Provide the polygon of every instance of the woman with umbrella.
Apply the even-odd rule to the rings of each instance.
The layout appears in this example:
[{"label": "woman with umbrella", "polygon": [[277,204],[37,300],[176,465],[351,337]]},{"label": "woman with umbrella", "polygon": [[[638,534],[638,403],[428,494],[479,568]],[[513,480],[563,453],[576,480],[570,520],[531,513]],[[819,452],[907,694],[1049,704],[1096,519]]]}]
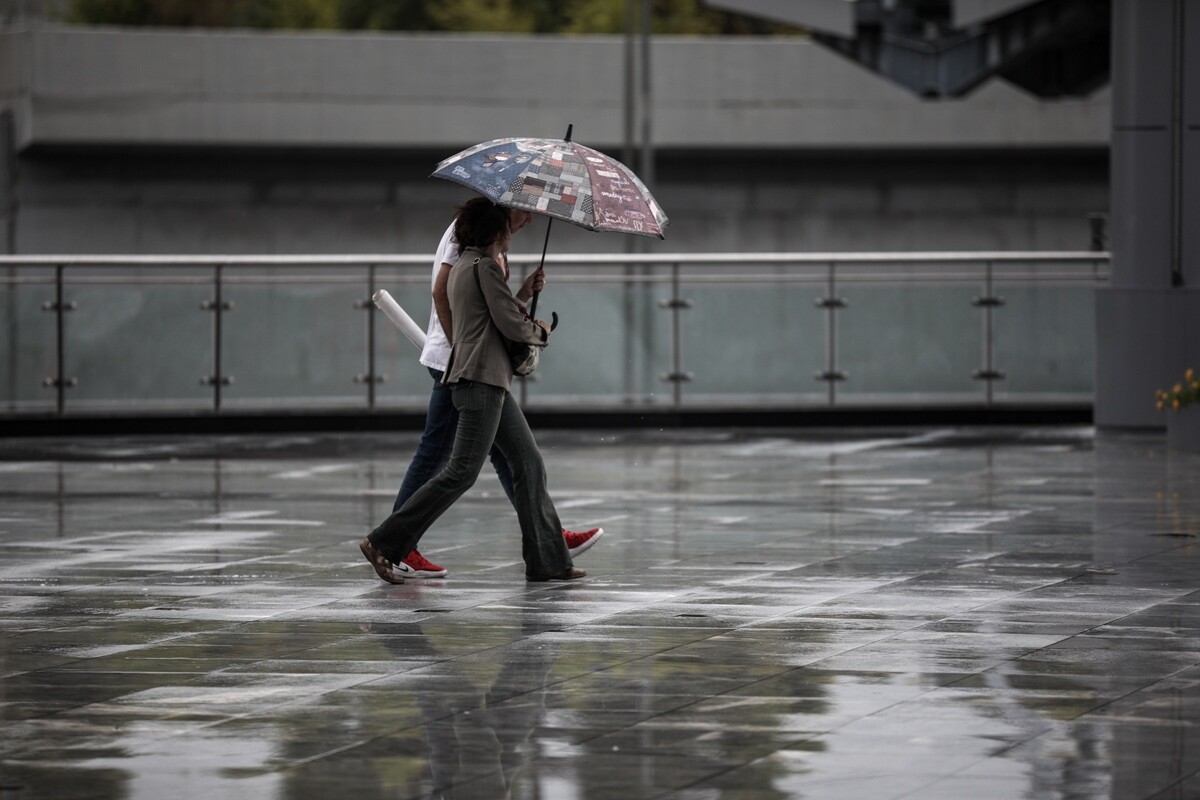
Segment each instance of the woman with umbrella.
[{"label": "woman with umbrella", "polygon": [[454,343],[444,382],[451,386],[454,405],[459,414],[455,444],[448,464],[360,543],[360,548],[381,579],[393,583],[404,582],[391,568],[416,548],[421,537],[444,512],[473,485],[493,444],[503,453],[512,471],[515,504],[522,535],[522,549],[527,581],[570,580],[584,577],[586,573],[572,564],[556,510],[547,490],[545,465],[521,409],[509,392],[513,373],[506,340],[535,345],[546,345],[551,327],[543,321],[532,321],[522,312],[506,282],[499,260],[510,244],[509,213],[505,208],[484,203],[465,206],[455,224],[455,235],[464,251],[450,274],[448,290],[454,327]]}]

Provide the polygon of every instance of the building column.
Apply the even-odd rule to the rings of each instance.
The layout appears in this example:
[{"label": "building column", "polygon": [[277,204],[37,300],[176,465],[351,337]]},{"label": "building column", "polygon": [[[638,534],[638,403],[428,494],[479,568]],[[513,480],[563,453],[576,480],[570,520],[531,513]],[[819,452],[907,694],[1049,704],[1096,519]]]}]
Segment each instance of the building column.
[{"label": "building column", "polygon": [[13,111],[3,108],[0,112],[0,253],[8,255],[16,253],[16,222],[17,208],[15,140]]},{"label": "building column", "polygon": [[1112,272],[1110,285],[1097,292],[1095,416],[1097,425],[1108,427],[1162,427],[1166,420],[1154,407],[1154,391],[1177,384],[1187,366],[1200,369],[1200,3],[1193,0],[1114,0],[1112,33],[1113,121],[1111,160],[1111,230]]}]

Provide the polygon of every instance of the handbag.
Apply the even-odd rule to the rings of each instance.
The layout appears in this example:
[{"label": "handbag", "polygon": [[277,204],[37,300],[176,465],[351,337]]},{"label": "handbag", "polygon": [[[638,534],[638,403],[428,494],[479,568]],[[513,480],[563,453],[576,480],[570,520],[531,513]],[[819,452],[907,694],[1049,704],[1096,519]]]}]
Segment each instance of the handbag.
[{"label": "handbag", "polygon": [[[511,366],[514,374],[521,377],[527,376],[533,373],[539,364],[543,346],[519,342],[504,338]],[[483,291],[479,275],[479,268],[480,258],[476,258],[473,263],[474,276],[481,295]],[[530,319],[526,313],[526,319]]]}]

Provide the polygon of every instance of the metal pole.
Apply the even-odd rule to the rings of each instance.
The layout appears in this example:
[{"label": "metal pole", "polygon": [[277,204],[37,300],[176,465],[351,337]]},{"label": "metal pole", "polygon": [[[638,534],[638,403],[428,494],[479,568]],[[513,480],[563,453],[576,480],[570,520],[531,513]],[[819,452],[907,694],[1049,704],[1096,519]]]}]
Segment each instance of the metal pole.
[{"label": "metal pole", "polygon": [[[635,164],[636,150],[635,136],[636,128],[636,60],[637,0],[625,0],[624,89],[624,113],[622,161],[627,165]],[[638,306],[635,285],[631,279],[636,273],[636,267],[628,263],[624,268],[626,279],[622,288],[622,312],[623,316],[622,359],[624,374],[623,382],[626,403],[636,402],[637,374],[635,361],[636,355],[635,321]],[[624,236],[625,253],[633,253],[638,249],[640,237]]]},{"label": "metal pole", "polygon": [[[984,308],[984,356],[985,382],[985,406],[991,406],[993,401],[994,349],[993,344],[994,329],[993,324],[993,304],[989,302]],[[985,295],[988,299],[993,297],[993,285],[992,264],[988,261],[985,271]]]},{"label": "metal pole", "polygon": [[[653,15],[653,3],[649,0],[641,0],[641,96],[640,100],[641,152],[639,174],[643,183],[653,191],[655,184],[654,152],[652,138],[652,91],[651,46]],[[653,327],[649,306],[644,319],[644,340],[648,349],[653,350]],[[645,275],[650,276],[651,268],[647,265],[640,271]],[[676,397],[681,389],[676,381]],[[637,245],[640,249],[646,243],[638,241]]]},{"label": "metal pole", "polygon": [[635,156],[636,102],[636,51],[635,47],[636,25],[636,0],[625,0],[625,14],[626,34],[624,46],[624,112],[623,127],[624,139],[622,160],[627,165],[633,165]]},{"label": "metal pole", "polygon": [[214,371],[212,375],[201,378],[202,385],[212,385],[214,390],[213,401],[214,413],[220,413],[222,396],[221,386],[232,384],[234,378],[222,376],[223,329],[223,312],[234,309],[234,303],[223,301],[222,264],[215,264],[214,269],[214,299],[205,301],[200,304],[201,311],[210,311],[215,315],[213,331],[213,365]]},{"label": "metal pole", "polygon": [[982,331],[982,353],[983,367],[972,374],[973,379],[985,381],[985,406],[992,406],[994,394],[994,381],[1002,380],[1007,376],[995,368],[994,349],[994,325],[993,315],[994,309],[1005,304],[1004,298],[994,295],[993,262],[989,261],[985,263],[985,290],[983,296],[972,299],[972,305],[983,310]]},{"label": "metal pole", "polygon": [[369,299],[374,297],[376,282],[376,264],[371,264],[368,269],[368,300],[365,305],[368,312],[367,318],[368,334],[367,340],[368,352],[367,377],[368,391],[368,408],[373,411],[376,406],[376,373],[377,361],[376,357],[375,322],[376,305]]},{"label": "metal pole", "polygon": [[[635,326],[634,321],[637,315],[637,306],[636,285],[632,279],[635,273],[635,267],[627,264],[623,269],[625,279],[622,285],[622,315],[624,320],[622,337],[623,379],[625,402],[632,403],[636,401],[636,367]],[[635,237],[624,237],[630,239]]]},{"label": "metal pole", "polygon": [[641,84],[642,94],[641,113],[642,135],[642,158],[639,172],[642,182],[653,191],[655,185],[654,164],[654,154],[652,140],[651,42],[652,26],[652,0],[642,0],[642,63]]},{"label": "metal pole", "polygon": [[62,416],[65,410],[66,373],[65,368],[65,322],[64,283],[64,266],[59,264],[56,268],[56,297],[55,302],[56,324],[56,399],[57,415]]},{"label": "metal pole", "polygon": [[831,301],[826,310],[827,337],[826,368],[829,379],[827,383],[827,395],[828,403],[832,408],[836,403],[836,379],[838,356],[837,343],[836,304],[832,301],[836,300],[836,266],[831,263],[828,268],[827,289],[827,295]]},{"label": "metal pole", "polygon": [[215,292],[214,323],[214,412],[219,414],[221,407],[221,389],[223,381],[222,368],[222,316],[223,301],[222,294],[222,276],[223,266],[219,264],[214,269],[214,288]]},{"label": "metal pole", "polygon": [[825,311],[826,315],[825,365],[824,370],[816,374],[816,379],[827,382],[827,401],[830,406],[836,405],[836,383],[847,378],[846,374],[838,370],[837,327],[836,312],[849,304],[836,296],[836,264],[830,261],[827,266],[827,277],[826,296],[817,300],[815,306]]},{"label": "metal pole", "polygon": [[680,284],[680,262],[672,263],[672,290],[670,299],[661,300],[658,307],[671,310],[671,370],[661,375],[661,380],[673,383],[672,398],[674,406],[679,407],[682,402],[682,383],[692,380],[694,376],[683,369],[681,314],[682,310],[691,308],[694,303],[681,297]]},{"label": "metal pole", "polygon": [[1182,259],[1183,245],[1183,218],[1182,214],[1184,170],[1183,163],[1183,144],[1184,122],[1183,116],[1184,78],[1185,0],[1173,0],[1174,21],[1172,63],[1171,134],[1171,189],[1172,193],[1171,242],[1171,286],[1184,287],[1184,279]]},{"label": "metal pole", "polygon": [[19,207],[17,188],[14,122],[14,116],[11,109],[0,110],[0,215],[3,219],[3,229],[0,234],[3,238],[3,245],[0,251],[7,254],[16,254],[17,222]]},{"label": "metal pole", "polygon": [[56,387],[56,409],[59,417],[65,413],[65,395],[67,387],[76,386],[78,382],[75,378],[68,379],[66,375],[65,314],[75,309],[78,304],[65,302],[65,264],[55,264],[55,300],[42,303],[42,311],[54,311],[56,316],[55,323],[55,376],[43,378],[43,387]]},{"label": "metal pole", "polygon": [[681,318],[682,302],[680,294],[680,267],[677,263],[672,265],[672,361],[673,405],[678,408],[681,404],[683,375],[682,364]]}]

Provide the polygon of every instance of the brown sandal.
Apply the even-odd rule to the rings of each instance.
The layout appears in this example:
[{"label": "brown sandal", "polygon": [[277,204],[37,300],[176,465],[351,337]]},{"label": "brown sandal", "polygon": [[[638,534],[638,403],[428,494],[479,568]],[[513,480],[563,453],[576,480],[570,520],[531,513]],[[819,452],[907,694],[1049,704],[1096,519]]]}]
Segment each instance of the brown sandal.
[{"label": "brown sandal", "polygon": [[527,575],[525,579],[529,582],[564,581],[574,580],[585,577],[587,574],[585,570],[575,567],[571,567],[545,577],[537,578]]},{"label": "brown sandal", "polygon": [[396,574],[392,571],[392,563],[374,547],[368,538],[364,538],[360,543],[360,550],[371,564],[379,577],[386,582],[394,584],[401,584],[405,582],[403,577]]}]

